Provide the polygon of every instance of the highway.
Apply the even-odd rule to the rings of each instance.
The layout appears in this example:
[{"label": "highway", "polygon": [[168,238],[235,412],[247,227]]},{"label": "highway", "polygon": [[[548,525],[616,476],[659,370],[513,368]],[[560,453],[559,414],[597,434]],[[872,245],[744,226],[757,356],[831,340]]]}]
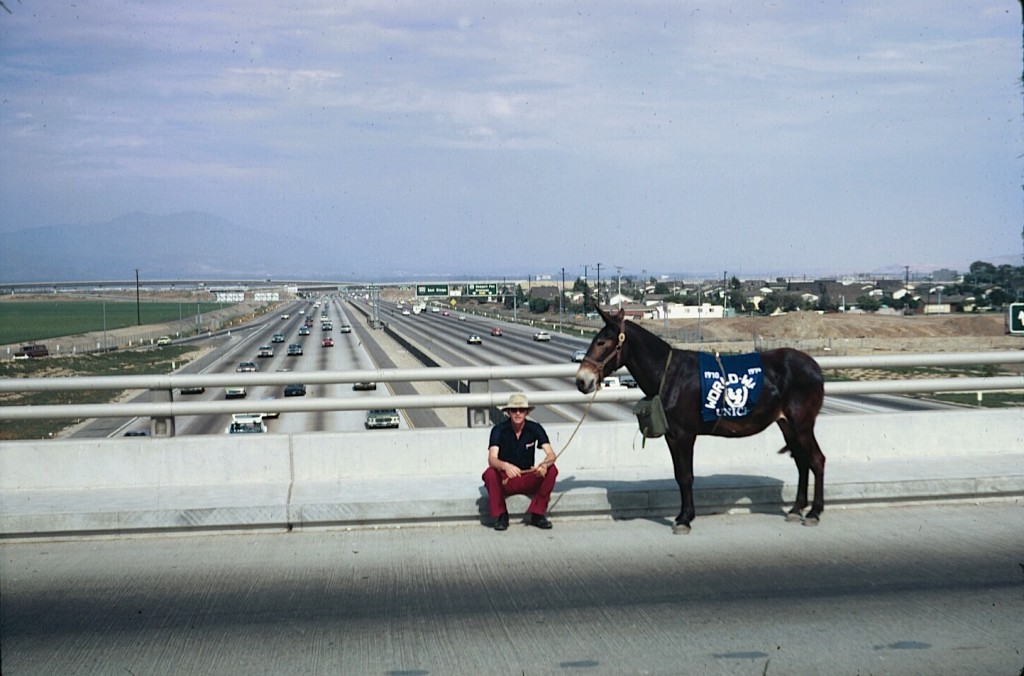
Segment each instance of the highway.
[{"label": "highway", "polygon": [[[204,358],[183,368],[184,373],[232,373],[241,362],[254,361],[261,371],[293,371],[299,384],[305,371],[393,368],[394,348],[380,330],[371,329],[366,322],[373,310],[366,300],[344,299],[335,295],[324,297],[320,308],[305,300],[283,306],[278,312],[224,336],[210,339],[213,349]],[[550,343],[533,341],[534,327],[453,311],[412,313],[409,306],[381,301],[377,313],[389,329],[423,350],[438,363],[447,366],[472,366],[567,363],[575,350],[587,347],[589,340],[552,331]],[[267,421],[271,432],[349,431],[363,429],[366,414],[360,411],[288,413]],[[826,397],[823,414],[894,412],[943,408],[944,404],[904,397],[877,395]],[[343,397],[415,393],[415,385],[407,383],[381,384],[376,392],[356,392],[347,384],[308,386],[306,397]],[[130,430],[146,430],[148,419],[130,421],[109,419],[86,424],[73,435],[77,438],[119,436]],[[176,420],[176,435],[222,434],[231,421],[229,416],[190,416]],[[570,378],[496,381],[489,385],[494,392],[576,389]],[[538,407],[532,417],[542,423],[573,422],[580,420],[586,407],[566,404]],[[253,411],[274,413],[272,399],[283,397],[283,387],[248,387],[246,400],[253,403]],[[631,404],[594,406],[588,413],[590,421],[632,421]],[[402,427],[436,427],[446,425],[436,412],[428,410],[402,411]],[[195,395],[174,394],[176,399],[202,400],[225,397],[220,388]],[[334,328],[330,331],[321,330],[320,311],[325,308]],[[287,347],[294,342],[303,345],[303,356],[287,356]],[[273,346],[275,356],[261,359],[257,355],[261,345]],[[308,336],[298,335],[306,317],[314,319]],[[333,338],[334,347],[322,347],[323,337]],[[469,335],[479,336],[481,344],[468,344]],[[272,343],[275,332],[283,335],[284,342]],[[352,327],[352,333],[341,333],[342,324]],[[494,328],[500,329],[501,336],[491,335]]]},{"label": "highway", "polygon": [[481,525],[295,531],[291,533],[109,538],[1,544],[0,650],[5,674],[661,674],[753,675],[882,674],[1019,674],[1024,663],[1024,601],[1020,562],[1024,541],[1019,503],[832,510],[820,528],[801,528],[768,513],[707,516],[690,536],[671,536],[662,519],[560,519],[550,532],[515,524],[503,534]]}]

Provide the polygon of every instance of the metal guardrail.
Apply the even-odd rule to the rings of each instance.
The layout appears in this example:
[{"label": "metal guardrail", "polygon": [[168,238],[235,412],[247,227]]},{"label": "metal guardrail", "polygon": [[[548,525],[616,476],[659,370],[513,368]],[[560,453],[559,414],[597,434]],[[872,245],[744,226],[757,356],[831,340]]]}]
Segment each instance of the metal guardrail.
[{"label": "metal guardrail", "polygon": [[[0,380],[0,393],[39,391],[112,390],[152,390],[164,400],[143,403],[25,406],[0,406],[0,420],[55,418],[148,417],[166,418],[187,415],[228,414],[250,412],[266,404],[266,400],[173,401],[169,393],[184,386],[221,387],[231,386],[287,385],[298,380],[308,385],[366,382],[395,382],[521,380],[573,378],[578,364],[396,369],[375,369],[278,373],[183,374],[163,375],[33,378]],[[376,408],[489,408],[505,404],[507,393],[478,392],[459,394],[276,399],[273,405],[275,412],[306,412],[360,410]],[[1024,374],[1005,376],[826,382],[826,395],[935,393],[939,392],[1024,391]],[[823,369],[920,367],[925,366],[1000,365],[1024,364],[1024,351],[916,354],[821,357],[816,359]],[[532,404],[584,404],[592,398],[599,403],[629,402],[642,398],[640,390],[601,390],[594,395],[583,395],[567,384],[566,390],[528,392]]]}]

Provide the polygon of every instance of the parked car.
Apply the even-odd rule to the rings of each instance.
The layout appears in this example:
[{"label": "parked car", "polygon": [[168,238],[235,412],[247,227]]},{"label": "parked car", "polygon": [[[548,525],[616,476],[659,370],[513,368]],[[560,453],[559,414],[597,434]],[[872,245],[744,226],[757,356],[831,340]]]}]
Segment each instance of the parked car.
[{"label": "parked car", "polygon": [[550,342],[551,338],[549,333],[545,331],[539,331],[533,334],[533,340],[539,342]]},{"label": "parked car", "polygon": [[257,358],[272,358],[274,355],[274,348],[270,345],[263,345],[258,348]]},{"label": "parked car", "polygon": [[281,343],[285,342],[285,336],[281,333],[275,333],[272,338],[272,342],[275,343]]},{"label": "parked car", "polygon": [[303,349],[302,345],[297,343],[293,343],[288,346],[287,351],[287,356],[299,356],[303,355]]},{"label": "parked car", "polygon": [[297,396],[306,396],[306,386],[303,384],[290,384],[285,386],[284,391],[284,397]]},{"label": "parked car", "polygon": [[237,368],[236,367],[236,372],[258,372],[258,365],[254,362],[241,362]]},{"label": "parked car", "polygon": [[502,329],[498,327],[492,327],[490,331],[491,336],[499,337],[503,335]]},{"label": "parked car", "polygon": [[396,409],[376,409],[368,411],[366,418],[365,425],[366,429],[399,428],[399,416]]},{"label": "parked car", "polygon": [[333,339],[329,337],[326,337],[322,339],[321,343],[322,347],[333,347],[334,343]]},{"label": "parked car", "polygon": [[573,352],[571,359],[572,362],[580,363],[584,361],[587,351],[582,349],[578,349]]},{"label": "parked car", "polygon": [[247,414],[233,414],[232,421],[226,429],[226,433],[233,434],[266,433],[268,431],[261,414],[251,413]]},{"label": "parked car", "polygon": [[352,388],[355,391],[363,391],[376,390],[377,386],[376,382],[370,381],[359,382],[353,383]]},{"label": "parked car", "polygon": [[480,336],[475,334],[473,334],[467,337],[467,343],[473,345],[478,345],[482,344],[482,340]]},{"label": "parked car", "polygon": [[156,344],[158,346],[166,346],[172,344],[172,338],[169,336],[162,336],[157,339]]}]

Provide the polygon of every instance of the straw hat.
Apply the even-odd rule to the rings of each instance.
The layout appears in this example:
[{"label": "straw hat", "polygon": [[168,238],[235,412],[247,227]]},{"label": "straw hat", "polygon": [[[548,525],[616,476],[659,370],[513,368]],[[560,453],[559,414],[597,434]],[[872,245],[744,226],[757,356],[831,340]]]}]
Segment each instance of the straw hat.
[{"label": "straw hat", "polygon": [[530,405],[525,394],[521,393],[512,393],[509,397],[506,405],[499,407],[501,411],[506,412],[510,409],[525,409],[529,412],[536,408]]}]

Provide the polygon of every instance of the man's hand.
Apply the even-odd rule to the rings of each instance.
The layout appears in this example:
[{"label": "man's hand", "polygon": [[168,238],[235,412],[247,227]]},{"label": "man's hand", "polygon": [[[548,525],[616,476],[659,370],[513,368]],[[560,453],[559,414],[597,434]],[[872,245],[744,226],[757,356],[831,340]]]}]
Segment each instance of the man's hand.
[{"label": "man's hand", "polygon": [[542,479],[546,474],[547,468],[544,464],[539,464],[535,466],[529,471],[537,473]]},{"label": "man's hand", "polygon": [[508,478],[516,478],[521,476],[522,472],[519,467],[516,466],[511,463],[507,463],[505,469],[505,473]]}]

